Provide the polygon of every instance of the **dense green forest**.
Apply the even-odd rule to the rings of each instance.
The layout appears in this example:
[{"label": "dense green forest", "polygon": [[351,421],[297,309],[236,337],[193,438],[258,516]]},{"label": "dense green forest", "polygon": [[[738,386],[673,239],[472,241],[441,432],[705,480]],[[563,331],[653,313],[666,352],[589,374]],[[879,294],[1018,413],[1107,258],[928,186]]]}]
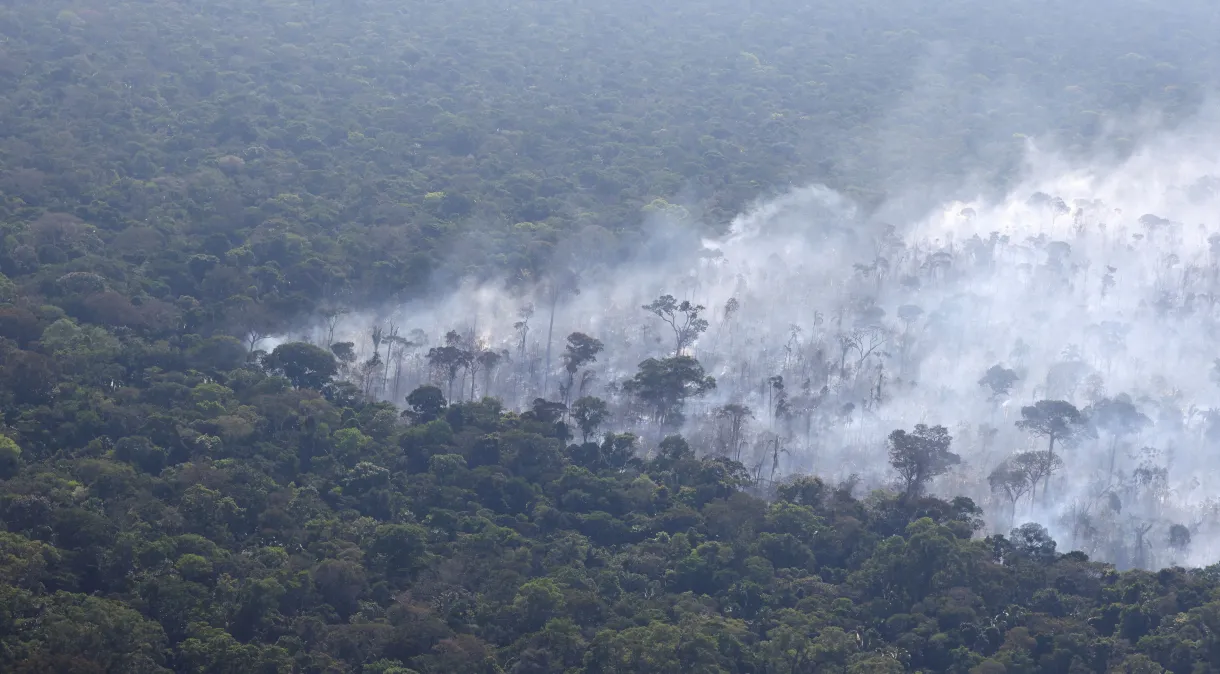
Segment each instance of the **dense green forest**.
[{"label": "dense green forest", "polygon": [[[5,0],[0,12],[0,670],[24,673],[272,672],[394,674],[953,672],[962,674],[1211,672],[1220,660],[1220,568],[1122,571],[1062,548],[1036,523],[989,536],[975,501],[928,497],[922,486],[954,460],[940,426],[890,435],[891,460],[904,488],[876,490],[807,476],[765,481],[742,463],[674,434],[649,440],[609,426],[602,400],[538,400],[520,410],[474,394],[476,365],[458,337],[431,350],[447,375],[387,402],[350,377],[352,344],[261,343],[312,318],[412,300],[470,277],[522,288],[543,277],[557,298],[553,253],[571,235],[597,241],[604,261],[627,256],[649,237],[649,213],[678,205],[708,232],[718,232],[753,202],[802,184],[825,183],[870,210],[909,193],[963,183],[1000,189],[1019,177],[1025,138],[1043,138],[1076,157],[1130,152],[1140,135],[1109,132],[1106,122],[1156,111],[1160,127],[1174,127],[1202,107],[1220,72],[1220,15],[1209,3],[868,0],[850,3],[738,0],[691,3],[494,0],[136,0],[108,2]],[[622,384],[665,427],[684,401],[716,385],[683,349],[707,322]],[[602,348],[576,332],[553,360],[573,377]],[[661,300],[651,311],[663,320],[683,313]],[[1182,528],[1170,530],[1169,547],[1189,545]]]}]

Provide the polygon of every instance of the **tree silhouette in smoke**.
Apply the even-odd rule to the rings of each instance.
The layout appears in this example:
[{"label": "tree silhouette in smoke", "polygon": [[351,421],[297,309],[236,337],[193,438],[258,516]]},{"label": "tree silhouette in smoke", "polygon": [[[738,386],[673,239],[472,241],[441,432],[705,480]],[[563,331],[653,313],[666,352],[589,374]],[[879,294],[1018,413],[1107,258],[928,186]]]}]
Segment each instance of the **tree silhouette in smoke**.
[{"label": "tree silhouette in smoke", "polygon": [[1121,394],[1113,398],[1104,398],[1086,409],[1087,415],[1096,427],[1111,436],[1108,473],[1109,479],[1113,479],[1117,452],[1120,441],[1137,434],[1151,424],[1151,420],[1137,409],[1127,394]]},{"label": "tree silhouette in smoke", "polygon": [[903,494],[909,498],[920,496],[930,480],[942,474],[961,462],[960,456],[950,451],[950,447],[952,438],[945,427],[917,424],[911,432],[896,429],[888,436],[890,463],[898,473]]},{"label": "tree silhouette in smoke", "polygon": [[576,374],[583,367],[596,361],[598,354],[604,350],[604,344],[599,340],[580,332],[573,332],[567,338],[567,343],[562,358],[567,376],[567,380],[561,387],[561,392],[565,405],[570,401],[575,383]]},{"label": "tree silhouette in smoke", "polygon": [[623,383],[623,390],[639,399],[648,409],[650,418],[662,428],[676,428],[683,421],[682,408],[689,398],[702,395],[716,388],[716,380],[707,374],[697,360],[688,356],[674,356],[659,360],[651,358],[639,364],[639,370],[633,378]]},{"label": "tree silhouette in smoke", "polygon": [[990,390],[992,398],[999,398],[1007,396],[1015,383],[1019,380],[1019,376],[1013,370],[1005,368],[1001,365],[997,364],[992,366],[979,381],[979,385]]},{"label": "tree silhouette in smoke", "polygon": [[473,357],[470,351],[461,348],[461,337],[457,332],[451,330],[445,335],[446,345],[432,348],[428,351],[427,358],[430,365],[444,376],[448,385],[447,397],[453,400],[453,385],[459,372],[469,364]]},{"label": "tree silhouette in smoke", "polygon": [[[1022,419],[1015,422],[1017,427],[1036,436],[1047,437],[1048,443],[1046,466],[1053,466],[1055,459],[1054,449],[1057,441],[1065,446],[1069,446],[1078,439],[1094,435],[1093,430],[1086,419],[1074,405],[1062,400],[1041,400],[1030,406],[1026,406],[1021,409]],[[1043,472],[1044,485],[1043,490],[1045,494],[1049,488],[1049,479],[1053,470],[1049,468]]]},{"label": "tree silhouette in smoke", "polygon": [[1033,488],[1033,480],[1024,462],[1015,461],[1011,459],[1003,462],[992,471],[987,478],[992,492],[1004,494],[1010,505],[1009,519],[1010,525],[1015,519],[1016,506],[1019,500]]},{"label": "tree silhouette in smoke", "polygon": [[680,356],[684,348],[692,343],[698,336],[708,328],[708,321],[700,317],[700,313],[706,308],[701,305],[696,305],[685,299],[679,303],[672,295],[665,294],[642,308],[658,316],[673,330],[675,338],[675,356]]}]

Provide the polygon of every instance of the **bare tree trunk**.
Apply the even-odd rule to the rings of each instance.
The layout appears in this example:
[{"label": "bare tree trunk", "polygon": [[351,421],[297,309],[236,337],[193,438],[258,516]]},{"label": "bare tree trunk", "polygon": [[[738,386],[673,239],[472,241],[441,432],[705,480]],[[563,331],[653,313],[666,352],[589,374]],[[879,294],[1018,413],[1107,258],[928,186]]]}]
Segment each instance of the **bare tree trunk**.
[{"label": "bare tree trunk", "polygon": [[552,287],[552,291],[550,311],[544,365],[544,375],[542,391],[542,397],[546,397],[549,384],[554,321],[559,293],[557,288]]},{"label": "bare tree trunk", "polygon": [[1049,454],[1048,461],[1048,469],[1044,481],[1044,499],[1046,499],[1049,492],[1049,481],[1051,474],[1050,466],[1053,466],[1054,456],[1053,452],[1055,439],[1054,433],[1050,435],[1048,454]]}]

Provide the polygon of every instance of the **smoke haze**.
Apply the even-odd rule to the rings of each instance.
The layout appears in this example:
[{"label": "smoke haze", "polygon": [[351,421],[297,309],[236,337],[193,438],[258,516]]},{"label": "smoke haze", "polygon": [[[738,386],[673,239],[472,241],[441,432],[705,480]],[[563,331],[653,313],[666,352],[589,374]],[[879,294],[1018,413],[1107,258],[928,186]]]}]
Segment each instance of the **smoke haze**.
[{"label": "smoke haze", "polygon": [[[704,306],[709,328],[687,349],[718,382],[715,390],[686,404],[682,433],[702,450],[737,458],[765,483],[797,473],[838,481],[859,475],[865,485],[883,486],[893,479],[886,452],[887,434],[920,423],[947,426],[963,463],[932,486],[941,495],[967,495],[985,508],[993,531],[1029,520],[1045,524],[1064,547],[1084,550],[1120,565],[1206,564],[1216,560],[1220,538],[1205,514],[1217,510],[1215,454],[1220,428],[1214,335],[1220,286],[1220,160],[1210,116],[1185,127],[1154,135],[1127,159],[1080,164],[1028,143],[1024,179],[1003,198],[950,201],[922,213],[897,200],[865,215],[849,199],[818,185],[793,190],[738,215],[725,235],[709,238],[683,207],[657,200],[645,211],[647,239],[624,263],[609,263],[604,231],[590,226],[556,248],[556,282],[465,285],[379,314],[359,313],[342,317],[333,339],[354,342],[358,356],[352,375],[371,354],[370,330],[381,325],[408,339],[373,383],[365,373],[365,388],[398,401],[420,383],[446,384],[425,357],[453,329],[469,343],[505,356],[497,367],[455,381],[454,399],[495,395],[509,408],[526,409],[536,397],[560,401],[565,377],[559,355],[566,335],[579,330],[606,344],[568,399],[590,394],[607,400],[614,415],[602,430],[637,432],[644,453],[671,429],[656,428],[621,388],[642,360],[674,354],[674,337],[668,326],[641,307],[664,293]],[[1105,430],[1059,452],[1065,464],[1052,478],[1047,496],[1023,497],[1014,507],[989,487],[988,474],[1014,453],[1045,448],[1045,440],[1016,428],[1022,407],[1043,399],[1066,400],[1082,410],[1113,400],[1128,400],[1151,422],[1133,434]],[[1188,551],[1130,553],[1130,535],[1159,536],[1173,523],[1191,527],[1195,541]],[[742,440],[729,447],[720,407],[733,402],[752,409]],[[1006,394],[980,384],[985,373],[998,364],[1018,377]],[[325,342],[328,328],[318,325],[309,338]]]}]

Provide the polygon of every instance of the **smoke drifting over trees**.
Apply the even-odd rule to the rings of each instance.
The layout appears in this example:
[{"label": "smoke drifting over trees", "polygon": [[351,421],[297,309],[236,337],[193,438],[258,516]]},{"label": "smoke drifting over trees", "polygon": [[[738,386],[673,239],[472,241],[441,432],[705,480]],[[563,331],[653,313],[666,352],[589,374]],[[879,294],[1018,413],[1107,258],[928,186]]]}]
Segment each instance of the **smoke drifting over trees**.
[{"label": "smoke drifting over trees", "polygon": [[765,674],[1210,672],[1220,660],[1220,513],[1214,455],[1220,440],[1220,350],[1213,339],[1220,264],[1220,128],[1207,100],[1220,91],[1220,15],[1214,2],[1131,0],[699,0],[33,0],[0,2],[0,673]]},{"label": "smoke drifting over trees", "polygon": [[[1061,542],[1122,566],[1214,561],[1220,549],[1214,513],[1220,478],[1213,459],[1220,437],[1220,350],[1214,343],[1220,285],[1220,164],[1213,158],[1216,145],[1200,123],[1156,136],[1125,160],[1078,166],[1029,144],[1027,178],[1004,198],[951,201],[919,214],[899,201],[865,214],[843,196],[818,185],[794,190],[740,214],[724,237],[709,238],[679,206],[663,205],[646,215],[653,237],[631,261],[608,263],[597,244],[603,232],[591,225],[557,248],[552,273],[536,284],[468,283],[404,306],[343,316],[334,334],[356,346],[346,372],[369,392],[400,402],[403,392],[431,382],[456,401],[491,395],[522,411],[552,400],[578,440],[594,441],[598,432],[634,432],[649,453],[665,435],[681,432],[697,449],[741,461],[765,490],[796,474],[809,474],[970,497],[985,506],[993,530],[1036,520]],[[942,427],[943,454],[894,467],[886,451],[919,436],[920,425]],[[389,356],[373,332],[390,325],[415,335]],[[323,345],[332,327],[322,322],[304,336]]]}]

